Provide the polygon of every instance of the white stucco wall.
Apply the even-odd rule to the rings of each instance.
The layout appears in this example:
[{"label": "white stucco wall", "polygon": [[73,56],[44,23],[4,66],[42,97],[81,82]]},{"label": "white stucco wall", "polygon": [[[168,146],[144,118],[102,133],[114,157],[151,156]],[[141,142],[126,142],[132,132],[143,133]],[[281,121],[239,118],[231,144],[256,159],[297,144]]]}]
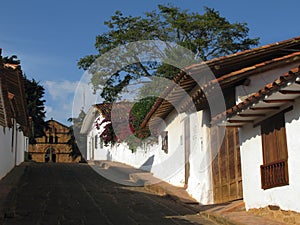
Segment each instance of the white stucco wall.
[{"label": "white stucco wall", "polygon": [[[180,133],[182,133],[182,116],[175,116],[168,118],[171,122],[165,129],[168,133],[169,153],[165,153],[161,148],[161,140],[159,137],[158,143],[153,143],[145,145],[133,152],[129,149],[126,143],[120,143],[113,146],[94,149],[94,160],[108,160],[121,162],[145,170],[150,171],[157,177],[177,186],[184,186],[184,158],[183,145],[180,140]],[[100,132],[94,127],[89,133],[87,137],[88,151],[88,155],[87,159],[90,160],[94,142],[93,139],[96,133],[100,134]]]},{"label": "white stucco wall", "polygon": [[285,114],[287,143],[288,153],[289,185],[265,190],[261,189],[260,167],[263,163],[261,135],[260,126],[253,128],[253,125],[249,125],[240,129],[241,149],[242,170],[243,178],[243,191],[245,204],[247,209],[265,207],[269,205],[276,205],[285,210],[291,210],[300,212],[300,202],[296,200],[300,198],[300,184],[299,180],[300,174],[300,166],[299,168],[300,158],[299,150],[300,142],[299,134],[300,132],[300,100],[295,101],[294,110],[293,110]]},{"label": "white stucco wall", "polygon": [[187,191],[198,201],[203,204],[208,204],[213,203],[212,181],[211,166],[210,136],[209,128],[207,126],[209,116],[206,111],[201,111],[190,115],[191,150],[190,161],[190,174]]},{"label": "white stucco wall", "polygon": [[165,121],[165,126],[166,126],[164,130],[168,132],[168,154],[161,150],[161,140],[156,148],[159,149],[155,152],[154,163],[155,163],[151,171],[156,176],[176,186],[184,187],[184,167],[185,163],[184,152],[184,142],[183,138],[184,132],[184,124],[185,114],[179,114],[178,116],[176,112],[172,112]]},{"label": "white stucco wall", "polygon": [[[111,147],[107,147],[103,145],[101,145],[99,136],[103,131],[104,128],[106,124],[103,124],[101,125],[99,131],[96,127],[96,123],[95,121],[98,121],[98,123],[104,119],[102,115],[98,113],[96,118],[93,113],[94,117],[90,118],[95,120],[88,125],[92,126],[88,129],[86,129],[87,131],[87,153],[86,159],[89,160],[107,160],[107,150]],[[95,136],[97,136],[97,142],[96,144],[95,141]]]},{"label": "white stucco wall", "polygon": [[[1,142],[0,151],[0,179],[4,177],[10,170],[14,168],[15,165],[17,165],[21,164],[24,160],[24,153],[27,141],[28,141],[26,137],[24,137],[23,132],[19,131],[16,127],[16,126],[13,128],[6,128],[0,127],[0,144]],[[12,139],[13,129],[15,130],[14,135],[13,148],[12,145]]]},{"label": "white stucco wall", "polygon": [[[158,142],[142,146],[132,153],[126,143],[121,143],[111,147],[106,147],[100,148],[100,145],[95,150],[94,141],[94,136],[100,134],[103,130],[98,130],[94,127],[89,132],[87,138],[88,160],[91,160],[91,152],[94,147],[94,160],[108,160],[121,162],[147,171],[151,171],[153,175],[176,186],[183,187],[185,182],[185,153],[184,122],[187,115],[172,112],[166,120],[166,126],[164,130],[168,132],[168,154],[161,149],[161,138],[159,137]],[[204,204],[212,203],[213,199],[212,192],[210,159],[209,136],[209,130],[206,126],[208,115],[198,112],[190,115],[190,176],[188,182],[188,186],[187,190],[190,195],[200,202]]]},{"label": "white stucco wall", "polygon": [[256,92],[262,88],[267,84],[272,82],[290,70],[290,69],[298,67],[299,63],[291,63],[293,64],[288,64],[279,68],[277,68],[260,73],[256,75],[254,75],[248,78],[251,80],[250,85],[246,86],[242,85],[236,87],[236,99],[237,103],[242,102],[243,98],[248,96]]}]

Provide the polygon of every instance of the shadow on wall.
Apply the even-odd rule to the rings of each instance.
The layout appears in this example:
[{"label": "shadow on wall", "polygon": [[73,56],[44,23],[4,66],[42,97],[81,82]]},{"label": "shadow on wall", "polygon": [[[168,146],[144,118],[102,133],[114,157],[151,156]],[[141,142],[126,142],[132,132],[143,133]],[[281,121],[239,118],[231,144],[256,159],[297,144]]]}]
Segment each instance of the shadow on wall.
[{"label": "shadow on wall", "polygon": [[107,151],[106,157],[108,161],[112,161],[112,153],[111,155],[110,151]]},{"label": "shadow on wall", "polygon": [[153,155],[145,161],[140,167],[139,169],[146,171],[151,171],[153,163],[154,163],[154,158],[155,156]]},{"label": "shadow on wall", "polygon": [[[248,124],[250,125],[247,125],[240,130],[240,146],[248,140],[252,140],[250,139],[255,138],[258,136],[261,136],[261,127],[259,123],[259,126],[254,127],[253,124]],[[291,107],[292,110],[285,113],[284,112],[285,127],[289,122],[289,124],[294,122],[292,121],[298,121],[300,116],[300,98],[296,100],[292,108]],[[244,134],[244,135],[241,134],[245,133]],[[277,128],[278,129],[281,127]]]}]

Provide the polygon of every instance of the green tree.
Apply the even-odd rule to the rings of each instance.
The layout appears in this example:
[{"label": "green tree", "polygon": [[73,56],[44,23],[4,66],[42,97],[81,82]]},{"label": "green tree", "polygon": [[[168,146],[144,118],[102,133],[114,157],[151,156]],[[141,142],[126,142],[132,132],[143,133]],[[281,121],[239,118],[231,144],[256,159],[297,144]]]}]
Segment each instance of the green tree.
[{"label": "green tree", "polygon": [[[213,58],[248,49],[258,44],[258,38],[249,38],[248,33],[249,29],[246,23],[231,23],[226,18],[222,17],[218,11],[206,7],[203,14],[196,12],[189,12],[170,5],[158,5],[158,9],[154,11],[148,12],[143,16],[125,16],[121,11],[116,11],[114,15],[104,24],[108,27],[108,31],[101,34],[96,37],[95,49],[99,52],[95,55],[89,55],[80,59],[78,63],[79,68],[86,70],[92,68],[90,67],[96,58],[103,55],[116,47],[140,40],[159,40],[173,42],[190,50],[195,54],[195,59],[207,60]],[[142,77],[160,76],[164,77],[171,78],[178,72],[178,68],[159,62],[143,62],[136,59],[137,63],[125,66],[112,74],[108,73],[109,79],[103,79],[103,73],[97,73],[91,70],[93,74],[91,82],[95,90],[101,89],[101,95],[108,103],[118,99],[119,93],[135,79]],[[115,57],[107,59],[107,65],[112,61],[121,61],[116,54]],[[143,46],[146,48],[150,46]],[[108,82],[103,83],[104,80]]]},{"label": "green tree", "polygon": [[[120,11],[116,11],[109,21],[104,22],[109,30],[100,34],[96,38],[95,47],[98,54],[85,56],[79,60],[78,67],[82,69],[87,70],[92,74],[91,82],[95,92],[100,89],[100,94],[105,102],[112,102],[122,98],[121,92],[127,89],[132,92],[134,83],[138,90],[138,97],[139,101],[135,103],[131,110],[131,124],[133,128],[135,136],[141,137],[150,132],[139,128],[145,116],[151,108],[157,97],[168,84],[164,82],[160,78],[172,79],[181,69],[173,66],[169,63],[163,63],[162,60],[143,60],[143,52],[148,54],[152,52],[155,46],[144,42],[133,47],[129,44],[137,41],[150,40],[164,41],[167,43],[163,50],[162,55],[167,59],[172,58],[172,61],[183,66],[182,67],[203,61],[248,49],[258,44],[259,38],[249,38],[248,34],[249,29],[246,23],[232,23],[225,18],[221,16],[219,12],[211,8],[204,7],[204,12],[201,14],[197,12],[190,12],[171,5],[158,5],[157,9],[153,11],[147,12],[142,16],[126,16]],[[193,57],[186,57],[179,47],[175,48],[169,43],[174,43],[179,46],[189,49],[193,53]],[[146,77],[150,83],[141,85],[144,82]],[[111,142],[115,142],[115,137],[111,134]],[[157,52],[149,57],[155,59],[155,55],[160,52]],[[127,55],[129,45],[132,47]],[[106,133],[111,133],[107,125],[108,129]],[[118,47],[118,51],[113,51]]]},{"label": "green tree", "polygon": [[[45,90],[43,86],[38,82],[34,79],[28,79],[24,73],[23,75],[23,79],[25,92],[25,96],[27,108],[27,114],[29,118],[30,126],[30,131],[29,135],[30,135],[29,139],[31,144],[35,143],[35,137],[39,137],[44,135],[44,128],[46,127],[45,118],[45,108],[44,104],[45,102],[44,98]],[[20,61],[16,55],[13,55],[9,57],[7,56],[2,58],[3,63],[15,64],[19,65]]]},{"label": "green tree", "polygon": [[15,64],[19,65],[20,64],[20,60],[18,60],[16,55],[13,55],[9,57],[7,56],[3,57],[2,59],[3,63]]},{"label": "green tree", "polygon": [[24,75],[25,96],[27,104],[27,113],[29,117],[30,121],[31,128],[30,137],[30,142],[31,144],[35,143],[35,138],[43,136],[45,127],[47,126],[45,120],[45,115],[46,113],[44,104],[45,102],[44,98],[45,90],[43,86],[38,82],[34,79],[29,79]]}]

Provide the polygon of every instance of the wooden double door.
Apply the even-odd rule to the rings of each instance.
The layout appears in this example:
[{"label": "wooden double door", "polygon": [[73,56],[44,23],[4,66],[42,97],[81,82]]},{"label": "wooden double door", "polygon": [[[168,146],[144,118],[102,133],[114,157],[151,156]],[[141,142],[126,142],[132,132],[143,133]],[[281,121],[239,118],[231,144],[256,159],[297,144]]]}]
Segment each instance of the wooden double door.
[{"label": "wooden double door", "polygon": [[[241,199],[243,196],[242,179],[241,167],[240,150],[238,128],[231,128],[227,127],[225,130],[225,134],[222,141],[221,128],[216,128],[212,130],[211,134],[212,146],[212,167],[213,185],[214,203],[220,203],[238,199]],[[215,144],[217,140],[222,144],[217,145]]]}]

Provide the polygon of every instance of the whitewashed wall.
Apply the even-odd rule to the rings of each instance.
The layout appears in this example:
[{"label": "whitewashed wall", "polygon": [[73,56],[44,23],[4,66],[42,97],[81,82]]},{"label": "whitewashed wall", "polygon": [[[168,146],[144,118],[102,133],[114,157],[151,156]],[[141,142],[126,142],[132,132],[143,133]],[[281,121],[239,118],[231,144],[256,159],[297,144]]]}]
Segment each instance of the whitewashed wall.
[{"label": "whitewashed wall", "polygon": [[96,133],[100,134],[101,133],[94,127],[89,133],[87,137],[88,152],[87,157],[88,161],[92,159],[92,152],[94,148],[94,160],[106,160],[122,162],[144,170],[151,171],[155,176],[173,184],[173,185],[182,186],[184,185],[184,157],[183,146],[180,142],[179,133],[182,132],[182,126],[181,115],[175,118],[173,116],[170,120],[174,121],[165,129],[169,132],[169,151],[167,155],[162,149],[161,151],[161,140],[159,137],[158,143],[153,143],[148,145],[144,145],[142,148],[138,148],[134,153],[129,149],[126,143],[121,143],[111,147],[106,147],[100,148],[100,145],[95,150],[94,141],[94,137]]},{"label": "whitewashed wall", "polygon": [[272,82],[290,70],[290,69],[298,67],[299,63],[293,63],[291,64],[263,72],[256,75],[251,76],[249,79],[251,80],[250,85],[246,86],[242,85],[236,87],[236,99],[237,103],[242,102],[243,98],[248,96],[256,92],[262,88],[267,84]]},{"label": "whitewashed wall", "polygon": [[[10,170],[14,168],[15,165],[17,165],[21,164],[24,160],[24,152],[27,145],[28,141],[27,137],[24,136],[22,132],[18,130],[16,126],[13,128],[6,128],[0,127],[0,141],[1,145],[0,148],[0,179],[4,177]],[[12,139],[13,129],[15,129],[13,147],[12,146]]]},{"label": "whitewashed wall", "polygon": [[261,135],[260,126],[253,128],[253,125],[249,125],[240,129],[242,170],[243,178],[243,191],[245,204],[247,209],[265,207],[269,205],[276,205],[285,210],[291,210],[300,212],[300,193],[300,184],[299,180],[300,174],[300,156],[299,152],[300,140],[299,136],[300,130],[300,98],[295,103],[293,110],[285,114],[288,155],[289,185],[287,186],[278,187],[265,190],[261,189],[260,171],[260,167],[263,163],[263,159]]},{"label": "whitewashed wall", "polygon": [[[185,175],[184,122],[187,115],[183,114],[178,115],[173,111],[166,120],[166,126],[164,130],[168,132],[168,154],[161,149],[161,137],[158,142],[143,146],[132,153],[128,146],[124,143],[119,144],[112,147],[106,147],[100,148],[100,143],[98,140],[98,147],[92,146],[94,143],[94,136],[100,134],[101,130],[99,131],[94,128],[90,131],[87,137],[88,151],[88,160],[91,160],[91,152],[94,148],[94,160],[107,160],[121,162],[147,171],[151,171],[153,175],[175,186],[184,187]],[[202,112],[198,112],[190,115],[190,176],[188,182],[188,186],[187,190],[190,195],[200,202],[204,204],[212,203],[213,199],[212,193],[211,172],[211,164],[209,142],[209,130],[206,126],[209,116]]]},{"label": "whitewashed wall", "polygon": [[[288,210],[292,210],[300,212],[300,202],[294,201],[300,197],[300,182],[297,182],[297,176],[299,181],[300,170],[297,166],[300,162],[300,154],[297,154],[296,150],[300,143],[299,135],[296,134],[300,132],[300,124],[299,119],[300,111],[299,99],[294,106],[294,110],[285,114],[288,151],[289,158],[288,158],[290,186],[277,187],[265,190],[261,189],[260,167],[263,163],[263,157],[261,135],[261,130],[260,126],[254,127],[250,124],[240,129],[240,145],[242,170],[243,190],[244,200],[247,209],[264,207],[268,205],[277,205],[283,209]],[[267,84],[272,82],[283,74],[293,68],[299,65],[295,63],[264,72],[250,77],[251,82],[249,86],[239,85],[241,86],[236,87],[236,102],[239,103],[246,97],[256,92],[262,88]]]},{"label": "whitewashed wall", "polygon": [[187,191],[198,201],[203,204],[208,204],[213,203],[212,181],[211,164],[212,160],[211,160],[210,137],[209,127],[207,125],[209,122],[209,118],[210,116],[207,111],[201,111],[190,115],[191,141],[190,169],[190,174]]}]

